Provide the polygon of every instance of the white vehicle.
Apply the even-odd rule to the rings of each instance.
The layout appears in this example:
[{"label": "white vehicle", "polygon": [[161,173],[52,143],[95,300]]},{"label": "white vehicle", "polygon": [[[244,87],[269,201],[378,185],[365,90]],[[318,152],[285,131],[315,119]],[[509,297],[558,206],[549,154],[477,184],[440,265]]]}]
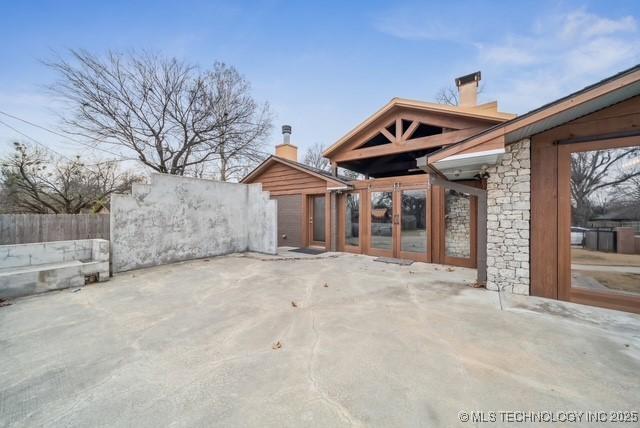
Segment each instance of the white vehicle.
[{"label": "white vehicle", "polygon": [[582,246],[584,245],[586,233],[589,229],[581,227],[571,227],[571,245],[574,246]]}]

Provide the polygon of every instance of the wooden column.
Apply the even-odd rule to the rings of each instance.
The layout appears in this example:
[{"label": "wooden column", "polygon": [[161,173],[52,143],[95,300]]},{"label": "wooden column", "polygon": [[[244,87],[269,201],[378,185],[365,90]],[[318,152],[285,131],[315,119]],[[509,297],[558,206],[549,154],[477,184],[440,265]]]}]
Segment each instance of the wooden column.
[{"label": "wooden column", "polygon": [[330,229],[329,233],[330,237],[330,251],[337,251],[338,235],[338,210],[337,195],[336,191],[331,191],[329,200],[330,206]]}]

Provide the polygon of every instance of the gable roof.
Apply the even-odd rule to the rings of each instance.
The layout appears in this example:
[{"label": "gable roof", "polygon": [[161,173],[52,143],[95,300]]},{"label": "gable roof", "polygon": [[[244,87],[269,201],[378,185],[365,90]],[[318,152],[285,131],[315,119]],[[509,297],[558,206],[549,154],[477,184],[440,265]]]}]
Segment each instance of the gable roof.
[{"label": "gable roof", "polygon": [[422,111],[426,111],[479,119],[502,122],[515,117],[515,115],[497,111],[497,103],[493,102],[471,107],[454,106],[420,101],[400,98],[395,97],[385,105],[358,125],[323,152],[323,157],[328,157],[350,139],[363,130],[380,117],[397,108],[407,108]]},{"label": "gable roof", "polygon": [[428,163],[431,164],[492,140],[504,137],[505,144],[513,143],[533,135],[563,124],[640,94],[640,64],[556,100],[530,111],[525,114],[489,128],[473,136],[435,152],[428,156]]},{"label": "gable roof", "polygon": [[335,177],[330,172],[323,170],[304,164],[279,157],[274,155],[271,155],[266,159],[239,182],[242,183],[246,183],[250,182],[275,163],[282,164],[306,173],[334,184],[341,186],[349,186],[350,178],[341,176]]}]

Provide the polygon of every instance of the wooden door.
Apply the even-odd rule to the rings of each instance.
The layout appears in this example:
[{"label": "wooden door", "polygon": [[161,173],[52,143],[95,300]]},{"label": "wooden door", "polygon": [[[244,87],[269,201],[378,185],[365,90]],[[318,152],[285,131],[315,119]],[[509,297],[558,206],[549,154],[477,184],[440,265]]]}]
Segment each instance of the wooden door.
[{"label": "wooden door", "polygon": [[326,206],[326,199],[325,195],[310,195],[308,198],[308,207],[307,211],[309,219],[308,226],[309,246],[319,246],[326,247],[326,238],[327,234],[326,227],[326,215],[327,211]]}]

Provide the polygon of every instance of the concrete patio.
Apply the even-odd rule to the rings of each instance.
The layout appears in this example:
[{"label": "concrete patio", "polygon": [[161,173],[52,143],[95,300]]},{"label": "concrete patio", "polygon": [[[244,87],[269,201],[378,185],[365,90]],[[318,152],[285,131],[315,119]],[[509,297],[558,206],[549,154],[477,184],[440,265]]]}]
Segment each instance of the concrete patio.
[{"label": "concrete patio", "polygon": [[638,410],[640,359],[640,316],[509,294],[471,288],[475,271],[420,263],[404,266],[374,262],[371,257],[342,254],[307,255],[288,253],[282,256],[236,255],[174,264],[119,274],[107,283],[15,300],[0,310],[0,426],[336,426],[456,426],[461,411],[540,410],[587,411]]}]

